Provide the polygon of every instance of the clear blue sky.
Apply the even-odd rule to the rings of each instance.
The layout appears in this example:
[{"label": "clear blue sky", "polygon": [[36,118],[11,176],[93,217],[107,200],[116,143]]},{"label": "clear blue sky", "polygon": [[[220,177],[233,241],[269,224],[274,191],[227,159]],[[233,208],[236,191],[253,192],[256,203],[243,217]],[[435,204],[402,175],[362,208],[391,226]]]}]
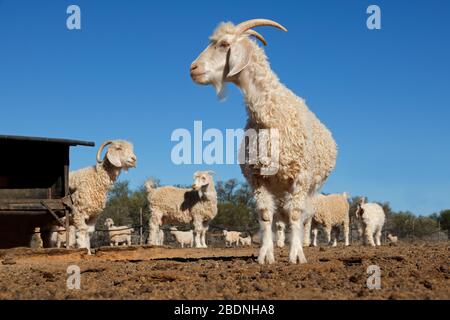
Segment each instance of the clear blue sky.
[{"label": "clear blue sky", "polygon": [[[450,206],[450,2],[445,0],[425,1],[365,1],[361,0],[321,1],[132,1],[71,0],[45,1],[0,0],[0,134],[9,134],[73,138],[91,140],[99,144],[106,139],[123,138],[134,142],[140,166],[123,177],[136,186],[150,176],[159,177],[164,184],[190,183],[193,170],[200,168],[214,169],[219,179],[243,178],[237,165],[195,166],[174,166],[169,154],[174,144],[169,138],[175,128],[192,129],[194,120],[202,120],[205,128],[242,128],[246,118],[241,95],[235,87],[230,88],[228,100],[220,104],[212,88],[195,86],[189,77],[189,65],[206,45],[210,34],[220,21],[239,21],[260,17],[274,19],[289,28],[288,34],[268,27],[258,29],[270,43],[266,50],[274,69],[285,84],[306,100],[308,105],[331,130],[339,146],[339,156],[336,169],[324,188],[325,192],[348,192],[353,195],[366,195],[373,200],[390,202],[395,210],[410,210],[418,214],[428,214]],[[95,149],[72,148],[72,170],[94,164]],[[69,31],[66,27],[66,7],[71,4],[80,5],[82,12],[82,31]],[[371,31],[366,28],[366,7],[377,3],[382,9],[382,31]]]}]

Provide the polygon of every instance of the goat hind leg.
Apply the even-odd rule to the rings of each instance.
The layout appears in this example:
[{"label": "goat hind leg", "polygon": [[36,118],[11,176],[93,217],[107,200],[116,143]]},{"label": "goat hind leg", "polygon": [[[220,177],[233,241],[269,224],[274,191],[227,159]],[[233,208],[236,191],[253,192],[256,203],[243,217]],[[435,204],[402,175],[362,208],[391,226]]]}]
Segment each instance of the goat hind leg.
[{"label": "goat hind leg", "polygon": [[376,232],[375,238],[376,244],[377,246],[381,246],[381,228],[378,228]]}]

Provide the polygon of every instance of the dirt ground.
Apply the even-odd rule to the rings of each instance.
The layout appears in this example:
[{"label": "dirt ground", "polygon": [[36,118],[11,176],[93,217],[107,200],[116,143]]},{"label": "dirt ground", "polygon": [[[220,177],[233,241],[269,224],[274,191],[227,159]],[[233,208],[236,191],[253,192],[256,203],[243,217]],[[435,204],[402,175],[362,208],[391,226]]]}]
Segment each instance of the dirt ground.
[{"label": "dirt ground", "polygon": [[[291,265],[287,263],[288,248],[276,249],[277,263],[267,266],[261,266],[255,263],[258,247],[240,248],[178,249],[171,248],[135,247],[115,249],[100,247],[93,256],[87,256],[84,251],[52,249],[20,249],[0,250],[0,299],[450,299],[450,251],[448,243],[431,244],[400,244],[396,246],[386,245],[376,248],[358,246],[333,248],[329,247],[304,248],[309,264]],[[81,268],[81,290],[67,290],[67,267],[75,264]],[[368,268],[372,264],[381,268],[381,290],[369,290],[366,285]]]}]

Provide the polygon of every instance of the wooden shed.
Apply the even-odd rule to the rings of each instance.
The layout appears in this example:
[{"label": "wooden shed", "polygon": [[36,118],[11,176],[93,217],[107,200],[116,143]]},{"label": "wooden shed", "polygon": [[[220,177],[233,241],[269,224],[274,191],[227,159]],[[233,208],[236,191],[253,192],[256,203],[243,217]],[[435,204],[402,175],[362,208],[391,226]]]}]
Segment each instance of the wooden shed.
[{"label": "wooden shed", "polygon": [[94,142],[60,139],[0,135],[0,248],[8,248],[28,245],[36,227],[41,228],[44,245],[48,245],[49,233],[45,234],[45,228],[52,224],[61,222],[60,218],[67,216],[71,213],[71,200],[69,192],[69,182],[70,146],[94,146]]}]

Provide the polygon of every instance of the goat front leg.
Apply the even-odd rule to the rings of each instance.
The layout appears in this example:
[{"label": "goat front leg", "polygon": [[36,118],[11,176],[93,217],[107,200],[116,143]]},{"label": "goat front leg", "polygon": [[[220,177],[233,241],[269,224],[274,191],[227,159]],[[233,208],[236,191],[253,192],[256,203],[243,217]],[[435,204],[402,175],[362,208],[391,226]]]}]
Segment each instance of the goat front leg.
[{"label": "goat front leg", "polygon": [[201,237],[200,241],[202,249],[203,248],[207,248],[206,241],[206,231],[204,228],[201,232]]},{"label": "goat front leg", "polygon": [[371,228],[372,227],[366,226],[364,231],[365,233],[366,243],[370,245],[371,246],[375,246],[374,240],[373,237],[373,232]]},{"label": "goat front leg", "polygon": [[319,228],[315,227],[312,230],[313,237],[313,241],[312,245],[315,247],[317,247],[317,243],[318,229]]},{"label": "goat front leg", "polygon": [[[86,219],[84,215],[80,212],[78,211],[74,211],[74,218],[73,218],[75,229],[76,227],[76,244],[77,248],[86,248],[88,251],[89,256],[91,254],[90,250],[89,231],[88,225],[86,223]],[[66,230],[66,232],[71,232],[68,230]]]},{"label": "goat front leg", "polygon": [[340,231],[339,232],[339,227],[336,226],[332,228],[332,246],[335,247],[337,246],[337,242],[339,237]]},{"label": "goat front leg", "polygon": [[149,223],[149,233],[148,244],[151,245],[155,246],[159,245],[160,241],[159,242],[160,231],[160,227],[162,224],[162,213],[156,210],[152,210],[152,212]]},{"label": "goat front leg", "polygon": [[344,236],[345,246],[349,246],[350,245],[349,238],[350,229],[349,226],[349,221],[345,221],[344,224]]},{"label": "goat front leg", "polygon": [[327,244],[328,245],[332,245],[331,239],[331,235],[332,227],[328,225],[324,225],[324,231],[326,236]]},{"label": "goat front leg", "polygon": [[203,227],[201,233],[201,244],[203,248],[207,248],[206,239],[206,232],[208,231],[209,227],[207,222],[203,222]]},{"label": "goat front leg", "polygon": [[295,264],[298,262],[301,263],[306,263],[307,261],[304,254],[302,244],[304,237],[304,220],[308,215],[306,202],[307,198],[306,194],[304,194],[300,191],[289,195],[286,199],[285,208],[288,213],[289,220],[289,224],[291,229],[291,238],[289,258],[290,263]]},{"label": "goat front leg", "polygon": [[381,227],[378,227],[376,232],[375,237],[376,244],[377,246],[381,246],[381,238],[382,232]]},{"label": "goat front leg", "polygon": [[255,190],[255,196],[258,215],[260,227],[260,231],[262,238],[262,244],[259,252],[258,261],[259,264],[264,264],[266,263],[271,264],[275,262],[274,253],[274,248],[272,230],[272,225],[275,208],[273,197],[263,186]]},{"label": "goat front leg", "polygon": [[203,221],[199,218],[194,218],[193,224],[194,226],[194,236],[195,247],[198,248],[203,248],[201,241],[201,235],[203,228]]},{"label": "goat front leg", "polygon": [[306,257],[304,255],[302,245],[303,234],[304,230],[301,221],[301,209],[294,209],[290,214],[290,221],[289,221],[291,229],[291,239],[289,259],[290,263],[296,264],[298,262],[303,263],[307,263]]}]

